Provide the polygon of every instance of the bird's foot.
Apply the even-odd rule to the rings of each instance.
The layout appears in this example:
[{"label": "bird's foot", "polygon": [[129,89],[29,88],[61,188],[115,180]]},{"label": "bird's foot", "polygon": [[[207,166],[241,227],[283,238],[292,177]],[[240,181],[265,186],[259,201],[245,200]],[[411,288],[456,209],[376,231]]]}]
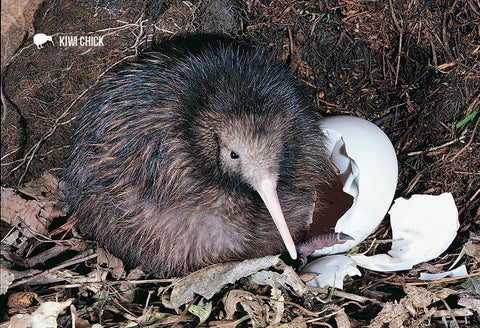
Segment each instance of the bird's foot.
[{"label": "bird's foot", "polygon": [[297,251],[300,264],[298,270],[299,272],[306,265],[308,257],[315,251],[323,248],[332,246],[338,244],[342,244],[350,240],[355,240],[350,236],[343,233],[329,233],[327,234],[323,234],[313,237],[309,239],[303,243],[297,246]]}]

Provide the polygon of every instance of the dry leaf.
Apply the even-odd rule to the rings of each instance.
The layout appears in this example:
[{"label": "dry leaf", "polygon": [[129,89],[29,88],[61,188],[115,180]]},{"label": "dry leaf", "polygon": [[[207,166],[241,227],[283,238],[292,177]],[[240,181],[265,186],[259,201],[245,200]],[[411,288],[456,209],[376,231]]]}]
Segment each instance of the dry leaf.
[{"label": "dry leaf", "polygon": [[[39,6],[43,1],[41,0],[3,0],[1,3],[1,54],[2,75],[4,71],[4,67],[16,52],[17,48],[21,45],[27,32],[33,33],[34,29],[33,23],[34,21],[34,16]],[[2,120],[2,130],[3,129],[3,121]]]},{"label": "dry leaf", "polygon": [[66,308],[71,305],[72,301],[71,299],[63,302],[46,302],[39,306],[39,307],[34,313],[30,314],[18,314],[14,316],[10,319],[10,327],[21,328],[57,328],[57,316]]},{"label": "dry leaf", "polygon": [[469,256],[470,256],[474,258],[476,262],[480,262],[480,243],[473,238],[471,237],[464,247],[465,247],[465,253]]},{"label": "dry leaf", "polygon": [[198,326],[199,326],[206,322],[206,321],[209,317],[212,311],[212,302],[208,302],[206,303],[205,304],[204,299],[201,299],[198,304],[189,306],[188,311],[196,316],[200,319]]},{"label": "dry leaf", "polygon": [[301,297],[305,293],[306,289],[305,285],[291,267],[285,267],[284,273],[280,273],[271,271],[262,271],[252,274],[249,279],[249,283],[251,284],[268,285],[273,287],[275,286],[293,290],[296,295]]},{"label": "dry leaf", "polygon": [[[208,267],[195,272],[182,279],[175,284],[171,294],[169,302],[174,309],[178,311],[179,307],[190,302],[194,299],[195,294],[201,295],[208,300],[210,299],[227,284],[231,284],[242,278],[246,277],[254,273],[271,267],[279,263],[279,256],[267,256],[267,257],[239,262],[232,262],[219,264]],[[171,305],[163,303],[166,306]]]},{"label": "dry leaf", "polygon": [[284,313],[284,309],[285,305],[284,302],[284,298],[280,290],[274,283],[271,290],[271,298],[273,299],[268,301],[273,311],[273,319],[270,323],[271,325],[278,324],[280,323]]},{"label": "dry leaf", "polygon": [[50,174],[46,173],[40,179],[32,181],[18,191],[18,192],[11,188],[1,188],[1,219],[9,224],[18,228],[26,237],[32,237],[38,234],[42,235],[46,233],[51,220],[57,217],[66,216],[68,212],[68,205],[60,200],[64,197],[58,185],[58,180]]},{"label": "dry leaf", "polygon": [[7,303],[7,308],[10,309],[23,309],[29,307],[37,296],[37,294],[33,292],[16,292],[18,293],[13,293],[9,295]]},{"label": "dry leaf", "polygon": [[30,181],[24,186],[19,188],[20,192],[38,200],[62,200],[65,196],[62,190],[61,185],[58,179],[54,176],[47,172],[45,172],[41,177],[35,180]]},{"label": "dry leaf", "polygon": [[383,308],[369,326],[370,327],[383,327],[385,323],[390,327],[409,327],[415,319],[423,316],[426,320],[435,312],[435,308],[430,312],[425,312],[428,306],[436,302],[446,298],[450,295],[459,293],[451,289],[445,288],[437,292],[433,292],[421,287],[408,286],[404,289],[407,295],[397,303],[387,302]]},{"label": "dry leaf", "polygon": [[337,327],[347,328],[351,328],[352,326],[348,316],[345,312],[345,309],[337,305],[333,304],[329,304],[329,308],[333,311],[335,311],[335,321],[337,325]]},{"label": "dry leaf", "polygon": [[[156,327],[156,324],[161,325],[166,325],[173,324],[179,321],[179,316],[174,315],[167,313],[158,312],[151,308],[149,308],[143,315],[130,322],[132,323],[131,327],[146,326],[151,326]],[[130,325],[128,324],[123,327],[130,327]]]},{"label": "dry leaf", "polygon": [[110,253],[104,249],[99,247],[97,250],[97,261],[99,265],[105,264],[111,271],[115,279],[119,279],[124,276],[125,272],[124,267],[122,260],[121,260]]},{"label": "dry leaf", "polygon": [[138,280],[142,278],[146,275],[141,269],[137,268],[128,273],[126,278],[126,282],[120,284],[119,289],[120,292],[117,296],[120,302],[124,304],[128,304],[133,302],[135,298],[137,289],[137,285],[129,282],[129,281],[134,280]]},{"label": "dry leaf", "polygon": [[252,327],[265,327],[266,323],[263,302],[256,298],[255,295],[249,292],[241,290],[231,290],[225,297],[223,302],[225,307],[226,317],[228,319],[233,319],[234,314],[237,312],[237,304],[239,303],[248,314],[252,322]]},{"label": "dry leaf", "polygon": [[478,298],[473,297],[469,296],[463,296],[465,297],[461,297],[458,301],[458,305],[462,306],[466,308],[474,310],[478,314],[480,314],[480,299]]},{"label": "dry leaf", "polygon": [[14,274],[8,269],[6,268],[1,267],[0,270],[0,295],[2,295],[6,293],[10,285],[11,285],[15,278]]},{"label": "dry leaf", "polygon": [[276,326],[278,328],[307,328],[306,320],[301,316],[298,317],[287,323]]}]

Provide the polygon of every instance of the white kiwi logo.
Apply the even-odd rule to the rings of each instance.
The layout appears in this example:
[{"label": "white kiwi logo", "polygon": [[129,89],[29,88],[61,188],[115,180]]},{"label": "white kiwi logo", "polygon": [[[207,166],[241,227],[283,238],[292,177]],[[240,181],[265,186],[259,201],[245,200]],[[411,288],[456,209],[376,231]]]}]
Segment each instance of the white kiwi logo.
[{"label": "white kiwi logo", "polygon": [[[97,47],[104,46],[104,36],[86,35],[81,36],[75,35],[60,35],[56,36],[57,42],[58,47]],[[43,33],[38,33],[33,36],[33,41],[38,49],[42,49],[45,43],[50,42],[55,45],[53,39],[53,35],[47,35]]]},{"label": "white kiwi logo", "polygon": [[52,37],[42,33],[38,33],[33,36],[33,41],[35,45],[36,45],[38,49],[42,49],[44,44],[49,41],[54,45],[53,39]]}]

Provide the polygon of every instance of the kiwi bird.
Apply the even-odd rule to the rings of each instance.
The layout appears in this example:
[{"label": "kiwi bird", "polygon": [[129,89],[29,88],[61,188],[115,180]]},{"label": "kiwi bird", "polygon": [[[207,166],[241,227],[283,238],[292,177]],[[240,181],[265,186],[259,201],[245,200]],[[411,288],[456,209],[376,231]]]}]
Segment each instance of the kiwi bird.
[{"label": "kiwi bird", "polygon": [[312,217],[315,186],[330,179],[332,175],[319,126],[319,116],[302,94],[284,66],[256,47],[223,38],[185,37],[165,43],[105,77],[93,88],[78,116],[78,127],[66,161],[65,180],[67,197],[81,233],[96,241],[131,267],[140,266],[145,270],[164,276],[181,275],[214,263],[252,258],[288,251],[292,259],[297,257],[295,243],[303,241]]}]

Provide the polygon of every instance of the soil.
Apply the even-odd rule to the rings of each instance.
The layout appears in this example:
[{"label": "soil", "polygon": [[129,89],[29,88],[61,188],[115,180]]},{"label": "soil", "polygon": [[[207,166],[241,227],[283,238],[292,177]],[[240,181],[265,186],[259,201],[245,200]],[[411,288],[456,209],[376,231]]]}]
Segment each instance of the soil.
[{"label": "soil", "polygon": [[[480,3],[476,0],[438,1],[286,0],[270,1],[256,0],[240,1],[228,0],[168,1],[94,0],[88,1],[48,0],[41,4],[35,14],[33,24],[35,32],[53,36],[53,44],[49,41],[39,50],[33,42],[33,34],[28,32],[14,55],[2,67],[1,181],[3,187],[17,187],[40,176],[47,171],[61,178],[64,157],[76,125],[75,116],[85,99],[84,95],[100,77],[118,63],[129,61],[156,42],[185,33],[212,32],[225,34],[261,45],[273,54],[276,59],[286,63],[311,100],[324,115],[354,115],[373,121],[390,137],[397,152],[399,164],[399,182],[396,196],[407,197],[413,194],[429,194],[452,193],[459,211],[461,228],[448,253],[458,253],[472,234],[480,231],[480,114],[475,116],[480,107]],[[61,39],[65,37],[103,36],[103,46],[65,46]],[[391,300],[398,296],[398,290],[385,284],[378,288]],[[354,283],[355,288],[381,277],[372,273]],[[373,305],[365,319],[356,319],[360,323],[368,322],[380,310]],[[391,232],[383,224],[375,234],[384,238]],[[469,269],[479,269],[471,262]]]}]

